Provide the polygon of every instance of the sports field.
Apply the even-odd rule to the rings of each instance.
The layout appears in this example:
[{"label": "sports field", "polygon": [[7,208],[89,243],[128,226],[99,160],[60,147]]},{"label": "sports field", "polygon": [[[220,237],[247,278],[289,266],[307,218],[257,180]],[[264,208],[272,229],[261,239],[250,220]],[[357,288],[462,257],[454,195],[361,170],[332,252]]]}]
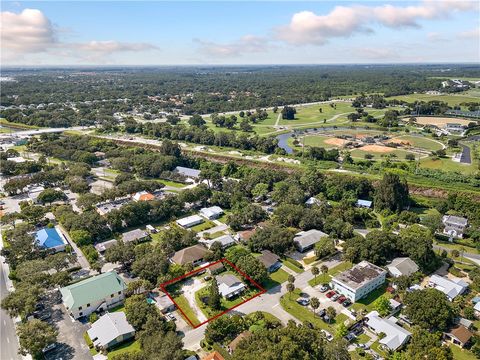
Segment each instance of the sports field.
[{"label": "sports field", "polygon": [[[350,103],[341,102],[333,103],[334,107],[329,104],[322,104],[306,106],[305,107],[301,106],[296,107],[297,112],[294,120],[287,120],[281,119],[279,123],[281,125],[297,126],[301,125],[322,124],[326,121],[330,120],[331,118],[340,114],[344,114],[349,113],[355,111],[355,110]],[[318,111],[322,108],[322,112]]]},{"label": "sports field", "polygon": [[355,149],[350,152],[353,158],[365,159],[365,155],[368,154],[372,155],[374,160],[379,160],[383,158],[387,155],[393,156],[399,160],[405,160],[405,156],[410,153],[410,154],[414,153],[406,150],[400,149],[396,149],[384,146],[378,145],[369,145],[356,149]]},{"label": "sports field", "polygon": [[397,143],[403,145],[407,147],[414,147],[432,151],[441,150],[444,146],[440,142],[428,138],[423,136],[403,135],[392,138],[386,142],[392,142]]},{"label": "sports field", "polygon": [[466,125],[475,120],[470,120],[458,118],[444,117],[416,117],[417,121],[417,124],[426,125],[434,125],[439,127],[443,127],[444,126],[448,123],[456,123],[464,125]]},{"label": "sports field", "polygon": [[418,94],[410,94],[408,95],[403,95],[391,97],[386,98],[386,100],[391,100],[396,99],[405,101],[409,103],[412,103],[416,101],[423,101],[425,102],[437,100],[438,101],[442,101],[447,103],[451,106],[458,105],[462,103],[473,102],[479,102],[480,98],[468,95],[460,95],[450,94],[440,95]]}]

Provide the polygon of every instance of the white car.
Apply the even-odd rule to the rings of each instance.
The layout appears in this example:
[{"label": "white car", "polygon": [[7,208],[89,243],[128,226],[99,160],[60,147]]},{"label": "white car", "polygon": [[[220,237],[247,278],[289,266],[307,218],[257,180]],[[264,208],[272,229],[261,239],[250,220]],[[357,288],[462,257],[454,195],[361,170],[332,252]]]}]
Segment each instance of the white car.
[{"label": "white car", "polygon": [[47,353],[47,352],[52,350],[56,348],[57,344],[56,343],[52,343],[48,345],[44,348],[42,350],[43,353]]},{"label": "white car", "polygon": [[333,340],[334,338],[331,333],[327,331],[322,329],[321,331],[325,336],[325,337],[329,342]]}]

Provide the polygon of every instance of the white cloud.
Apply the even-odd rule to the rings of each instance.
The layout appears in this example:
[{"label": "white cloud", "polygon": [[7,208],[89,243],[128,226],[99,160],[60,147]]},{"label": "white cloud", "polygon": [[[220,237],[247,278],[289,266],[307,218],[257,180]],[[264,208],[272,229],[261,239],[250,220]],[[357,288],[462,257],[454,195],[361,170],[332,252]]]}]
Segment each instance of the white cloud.
[{"label": "white cloud", "polygon": [[395,51],[391,49],[381,48],[372,48],[364,47],[362,48],[358,48],[354,49],[355,53],[358,54],[360,58],[374,60],[383,60],[398,61],[400,58],[399,54]]},{"label": "white cloud", "polygon": [[41,11],[34,9],[24,9],[21,13],[17,14],[9,11],[1,12],[1,18],[0,27],[2,47],[2,56],[9,60],[26,54],[43,52],[55,45],[56,41],[54,28],[49,20]]},{"label": "white cloud", "polygon": [[348,6],[337,6],[329,13],[325,15],[318,15],[310,11],[299,12],[293,15],[289,24],[276,29],[276,35],[278,39],[295,45],[306,44],[324,45],[330,38],[341,37],[348,37],[360,32],[372,31],[369,26],[378,23],[389,28],[419,27],[419,21],[429,19],[447,18],[452,12],[478,10],[479,6],[477,2],[469,1],[441,0],[422,1],[419,5],[411,6],[395,6],[391,5],[371,6],[356,5]]},{"label": "white cloud", "polygon": [[480,27],[461,32],[457,34],[459,38],[464,39],[472,39],[477,40],[477,45],[480,41]]},{"label": "white cloud", "polygon": [[246,35],[233,42],[223,44],[197,39],[193,40],[198,43],[200,51],[210,56],[225,57],[231,57],[240,56],[246,53],[258,53],[263,52],[271,48],[266,38],[250,35]]},{"label": "white cloud", "polygon": [[84,43],[68,43],[59,41],[57,35],[61,33],[61,29],[54,27],[50,21],[40,10],[34,9],[25,9],[19,14],[6,11],[1,13],[1,24],[0,24],[2,47],[2,61],[13,62],[23,58],[27,55],[31,55],[37,53],[47,53],[51,56],[71,58],[75,60],[83,60],[100,62],[107,62],[109,56],[115,53],[158,50],[156,46],[148,43],[140,42],[123,42],[111,40],[105,41],[92,41]]}]

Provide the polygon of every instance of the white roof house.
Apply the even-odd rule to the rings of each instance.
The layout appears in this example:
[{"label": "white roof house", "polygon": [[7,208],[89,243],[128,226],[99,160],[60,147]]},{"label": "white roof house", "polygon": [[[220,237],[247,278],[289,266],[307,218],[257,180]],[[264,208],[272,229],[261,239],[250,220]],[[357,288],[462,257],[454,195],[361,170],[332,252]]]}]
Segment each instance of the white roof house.
[{"label": "white roof house", "polygon": [[219,242],[222,246],[222,248],[226,248],[235,244],[235,240],[234,239],[231,235],[227,234],[210,240],[200,240],[198,241],[204,244],[210,249],[212,245],[216,242]]},{"label": "white roof house", "polygon": [[314,244],[318,242],[322,238],[329,235],[319,230],[311,229],[312,230],[304,231],[300,232],[295,235],[294,242],[300,252],[303,252],[312,248],[313,248]]},{"label": "white roof house", "polygon": [[204,208],[200,209],[200,215],[201,215],[208,219],[215,219],[219,217],[224,213],[222,209],[218,206],[211,206],[213,207]]},{"label": "white roof house", "polygon": [[318,199],[314,197],[311,197],[304,203],[308,206],[317,205],[321,204],[321,201]]},{"label": "white roof house", "polygon": [[444,228],[443,232],[451,237],[456,238],[462,238],[465,230],[468,224],[468,219],[462,217],[450,215],[445,215],[442,219],[443,225],[444,223]]},{"label": "white roof house", "polygon": [[198,215],[192,215],[187,217],[176,220],[176,223],[180,226],[184,228],[189,228],[202,223],[204,222],[204,219]]},{"label": "white roof house", "polygon": [[177,166],[174,170],[174,172],[184,176],[187,178],[194,180],[196,180],[199,178],[200,174],[201,171],[199,170],[185,167]]},{"label": "white roof house", "polygon": [[379,340],[380,344],[384,345],[388,350],[394,351],[403,345],[410,339],[411,333],[400,326],[396,324],[397,320],[394,316],[386,319],[380,317],[377,311],[372,311],[366,315],[367,320],[366,325],[371,329],[377,334],[384,333],[385,337]]},{"label": "white roof house", "polygon": [[98,320],[93,323],[91,328],[87,332],[95,347],[105,348],[109,348],[131,338],[135,335],[135,330],[132,325],[129,324],[127,320],[124,312],[116,312],[110,313],[108,311],[105,315],[101,316]]},{"label": "white roof house", "polygon": [[122,234],[122,238],[123,242],[128,243],[128,242],[141,241],[146,239],[149,235],[146,231],[139,229],[136,229],[129,231]]},{"label": "white roof house", "polygon": [[366,200],[358,199],[356,203],[356,206],[359,207],[367,208],[371,208],[372,204],[372,201]]},{"label": "white roof house", "polygon": [[451,302],[459,295],[465,292],[468,287],[468,283],[467,283],[461,279],[457,278],[452,278],[452,279],[444,277],[437,275],[433,275],[430,277],[429,284],[430,286],[444,293]]},{"label": "white roof house", "polygon": [[218,283],[219,292],[222,296],[226,298],[230,298],[243,292],[246,287],[246,285],[242,282],[234,275],[227,274],[225,275],[217,276],[216,279]]},{"label": "white roof house", "polygon": [[400,257],[392,260],[390,264],[386,266],[390,274],[394,277],[405,276],[409,276],[418,271],[419,269],[418,265],[414,261],[407,257]]}]

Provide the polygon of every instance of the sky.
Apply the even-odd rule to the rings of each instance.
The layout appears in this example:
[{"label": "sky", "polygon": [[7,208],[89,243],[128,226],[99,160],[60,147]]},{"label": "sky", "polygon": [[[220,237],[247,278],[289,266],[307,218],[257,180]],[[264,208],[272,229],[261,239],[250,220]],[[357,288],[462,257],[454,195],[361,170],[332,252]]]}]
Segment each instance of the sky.
[{"label": "sky", "polygon": [[1,64],[11,66],[38,65],[172,65],[221,64],[321,64],[354,63],[415,63],[480,62],[480,2],[455,0],[389,1],[359,1],[354,2],[346,1],[317,1],[313,2],[293,1],[161,1],[81,1],[59,2],[55,1],[1,2]]}]

